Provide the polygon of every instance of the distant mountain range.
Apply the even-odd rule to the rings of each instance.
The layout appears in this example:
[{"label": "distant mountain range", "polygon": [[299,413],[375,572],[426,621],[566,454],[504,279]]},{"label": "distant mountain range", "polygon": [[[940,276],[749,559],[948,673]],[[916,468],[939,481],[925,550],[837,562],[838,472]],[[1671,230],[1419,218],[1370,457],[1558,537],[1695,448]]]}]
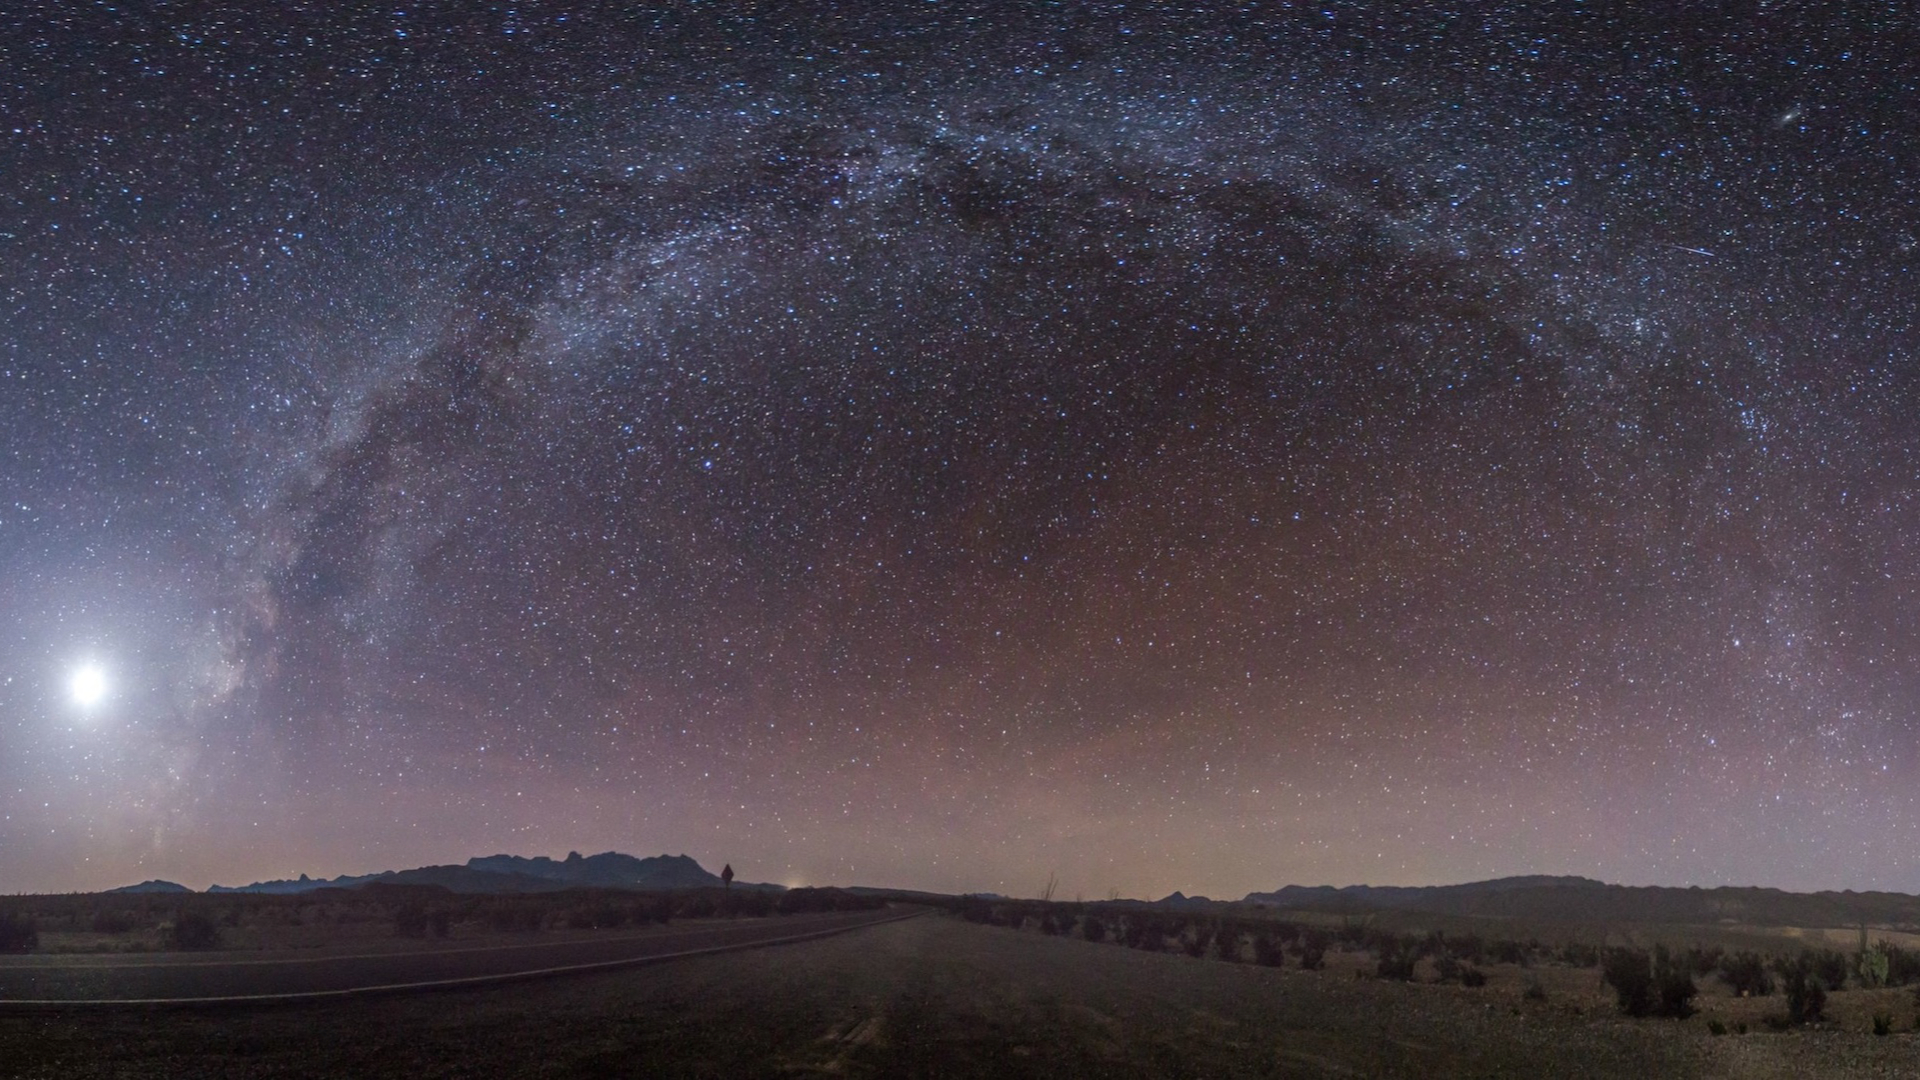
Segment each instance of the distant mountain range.
[{"label": "distant mountain range", "polygon": [[[1758,887],[1701,887],[1620,886],[1576,876],[1521,876],[1458,885],[1415,887],[1366,886],[1330,887],[1288,886],[1275,891],[1249,893],[1241,903],[1292,909],[1332,911],[1399,910],[1451,915],[1584,922],[1720,923],[1837,927],[1867,923],[1878,926],[1920,926],[1920,897],[1898,893],[1839,891],[1800,893]],[[1199,902],[1175,895],[1167,900],[1190,905]]]},{"label": "distant mountain range", "polygon": [[[651,890],[720,887],[722,880],[685,854],[640,858],[613,851],[586,857],[572,851],[563,861],[541,856],[530,858],[503,854],[469,859],[465,865],[441,865],[361,875],[344,875],[331,879],[315,879],[303,874],[297,879],[281,879],[234,887],[210,885],[208,893],[294,894],[326,888],[349,888],[371,884],[440,886],[457,893],[522,893],[555,891],[572,888],[593,887]],[[735,888],[780,890],[781,886],[735,882]],[[116,891],[172,891],[147,887],[171,883],[153,882]]]},{"label": "distant mountain range", "polygon": [[155,879],[105,891],[110,894],[180,893],[191,893],[193,890],[183,885],[159,879]]},{"label": "distant mountain range", "polygon": [[[1218,901],[1176,892],[1159,901],[1122,901],[1118,903],[1202,911],[1252,906],[1341,913],[1390,910],[1457,916],[1592,923],[1746,924],[1835,927],[1865,924],[1920,929],[1920,896],[1883,892],[1793,893],[1771,888],[1619,886],[1583,877],[1532,875],[1445,886],[1288,886],[1269,892],[1252,892],[1239,901]],[[458,893],[529,893],[588,887],[653,890],[719,887],[722,880],[685,854],[640,858],[612,851],[587,857],[572,851],[564,860],[503,854],[469,859],[464,865],[444,865],[324,879],[303,876],[235,887],[211,886],[207,892],[285,894],[375,884],[440,886]],[[183,893],[193,891],[172,882],[155,880],[110,891],[117,893]],[[735,881],[734,888],[780,890],[781,886]],[[897,894],[902,890],[853,890]]]}]

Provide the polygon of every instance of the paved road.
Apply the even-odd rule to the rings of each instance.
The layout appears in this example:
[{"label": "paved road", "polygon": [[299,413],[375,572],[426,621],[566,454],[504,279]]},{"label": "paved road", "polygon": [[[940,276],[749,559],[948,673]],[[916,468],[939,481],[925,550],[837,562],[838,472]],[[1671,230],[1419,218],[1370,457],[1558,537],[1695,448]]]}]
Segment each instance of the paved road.
[{"label": "paved road", "polygon": [[679,923],[648,933],[575,940],[369,954],[277,957],[248,954],[170,955],[138,958],[89,956],[8,958],[0,966],[0,1008],[43,1007],[50,1004],[175,1003],[224,998],[290,999],[340,997],[545,976],[661,961],[688,954],[772,944],[791,939],[823,936],[918,914],[914,908],[871,912],[800,915],[746,920]]}]

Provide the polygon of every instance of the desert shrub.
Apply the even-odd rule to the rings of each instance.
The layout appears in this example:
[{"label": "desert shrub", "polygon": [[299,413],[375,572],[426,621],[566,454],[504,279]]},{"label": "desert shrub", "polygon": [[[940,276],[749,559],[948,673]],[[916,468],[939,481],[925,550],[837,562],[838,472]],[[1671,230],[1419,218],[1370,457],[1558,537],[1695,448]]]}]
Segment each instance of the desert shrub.
[{"label": "desert shrub", "polygon": [[1468,964],[1478,964],[1484,961],[1486,948],[1484,941],[1477,935],[1464,935],[1447,940],[1447,953],[1453,957]]},{"label": "desert shrub", "polygon": [[1886,953],[1888,960],[1887,984],[1893,986],[1903,986],[1920,979],[1920,952],[1910,950],[1882,941],[1880,945],[1881,950]]},{"label": "desert shrub", "polygon": [[1652,1011],[1654,1000],[1654,984],[1651,959],[1644,951],[1628,948],[1609,949],[1603,961],[1602,970],[1604,982],[1615,990],[1619,1009],[1625,1015],[1637,1017],[1648,1015]]},{"label": "desert shrub", "polygon": [[1377,955],[1387,953],[1410,952],[1417,957],[1424,943],[1421,939],[1397,934],[1390,930],[1373,929],[1366,935],[1365,948]]},{"label": "desert shrub", "polygon": [[1158,951],[1163,948],[1164,932],[1155,920],[1146,916],[1133,916],[1128,919],[1125,931],[1125,943],[1128,947],[1150,951]]},{"label": "desert shrub", "polygon": [[1722,948],[1717,946],[1706,948],[1694,946],[1686,953],[1686,962],[1690,971],[1695,975],[1703,977],[1713,974],[1720,968],[1724,953]]},{"label": "desert shrub", "polygon": [[529,932],[541,929],[543,921],[543,913],[540,907],[527,903],[509,902],[498,902],[486,912],[486,923],[494,930],[502,932]]},{"label": "desert shrub", "polygon": [[1104,942],[1108,935],[1108,927],[1106,922],[1097,914],[1090,912],[1082,917],[1080,927],[1081,933],[1084,939],[1090,942]]},{"label": "desert shrub", "polygon": [[1158,952],[1166,950],[1167,940],[1171,935],[1169,927],[1155,920],[1149,920],[1144,926],[1141,938],[1140,948],[1146,951]]},{"label": "desert shrub", "polygon": [[715,915],[718,909],[712,897],[704,894],[698,894],[689,899],[680,907],[678,914],[687,918],[709,918]]},{"label": "desert shrub", "polygon": [[1537,978],[1529,978],[1522,995],[1524,1001],[1544,1003],[1549,999],[1543,983]]},{"label": "desert shrub", "polygon": [[1877,1036],[1886,1036],[1891,1034],[1893,1023],[1891,1014],[1884,1014],[1876,1013],[1872,1018],[1872,1026],[1873,1034]]},{"label": "desert shrub", "polygon": [[626,925],[626,908],[609,901],[597,901],[597,903],[581,903],[566,910],[566,925],[573,930],[610,930]]},{"label": "desert shrub", "polygon": [[1376,974],[1379,978],[1397,981],[1412,981],[1419,954],[1415,948],[1405,942],[1383,945],[1377,961]]},{"label": "desert shrub", "polygon": [[1725,1036],[1728,1032],[1728,1028],[1723,1022],[1718,1019],[1708,1019],[1708,1026],[1709,1032],[1714,1036]]},{"label": "desert shrub", "polygon": [[1655,1015],[1684,1019],[1695,1013],[1693,1002],[1698,992],[1692,974],[1690,958],[1672,956],[1665,946],[1658,946],[1655,953],[1653,971],[1656,996]]},{"label": "desert shrub", "polygon": [[1599,966],[1601,958],[1600,949],[1592,944],[1573,942],[1564,946],[1560,953],[1560,959],[1570,967],[1589,968]]},{"label": "desert shrub", "polygon": [[395,932],[400,936],[414,938],[423,938],[427,935],[429,926],[427,912],[421,904],[404,904],[394,910],[393,917]]},{"label": "desert shrub", "polygon": [[1764,959],[1756,953],[1742,950],[1722,958],[1719,973],[1721,978],[1736,995],[1760,997],[1772,994],[1774,990],[1773,980],[1768,972]]},{"label": "desert shrub", "polygon": [[981,924],[989,924],[992,920],[992,909],[990,904],[982,898],[970,895],[962,897],[959,911],[962,918],[970,922]]},{"label": "desert shrub", "polygon": [[1182,949],[1192,958],[1204,958],[1213,940],[1214,934],[1213,929],[1196,923],[1190,927],[1190,934],[1182,939]]},{"label": "desert shrub", "polygon": [[1811,953],[1814,974],[1825,984],[1826,990],[1835,991],[1843,989],[1847,981],[1850,965],[1848,957],[1837,950],[1823,949]]},{"label": "desert shrub", "polygon": [[1827,993],[1827,987],[1812,954],[1804,954],[1793,961],[1780,963],[1780,972],[1788,1006],[1787,1023],[1792,1024],[1811,1023],[1823,1019]]},{"label": "desert shrub", "polygon": [[1275,967],[1283,967],[1285,954],[1283,946],[1273,935],[1262,933],[1253,937],[1253,951],[1255,963],[1262,966]]},{"label": "desert shrub", "polygon": [[1484,987],[1488,980],[1487,975],[1477,967],[1467,966],[1460,970],[1458,978],[1463,987],[1472,988]]},{"label": "desert shrub", "polygon": [[217,948],[220,938],[219,929],[209,917],[201,912],[183,910],[177,913],[168,935],[168,944],[175,949],[188,950],[205,950]]},{"label": "desert shrub", "polygon": [[1310,930],[1303,933],[1299,942],[1298,953],[1302,969],[1307,970],[1319,970],[1324,967],[1326,951],[1330,943],[1326,934],[1316,930]]},{"label": "desert shrub", "polygon": [[1435,956],[1435,968],[1438,980],[1443,983],[1458,981],[1463,975],[1463,964],[1448,953],[1442,953]]},{"label": "desert shrub", "polygon": [[1527,946],[1520,942],[1512,940],[1500,940],[1491,944],[1489,952],[1496,963],[1520,965],[1528,964],[1530,958]]},{"label": "desert shrub", "polygon": [[1855,959],[1855,972],[1862,987],[1877,988],[1888,984],[1890,971],[1890,957],[1883,948],[1875,947],[1863,951]]},{"label": "desert shrub", "polygon": [[112,909],[99,909],[93,914],[90,924],[91,930],[96,933],[118,935],[127,933],[135,929],[136,923],[131,912]]},{"label": "desert shrub", "polygon": [[[866,896],[831,887],[804,887],[790,890],[778,895],[777,899],[759,894],[776,911],[782,914],[837,911],[876,910],[885,906],[886,901],[882,897]],[[976,898],[969,897],[962,900],[961,915],[969,921],[983,923],[991,922],[991,906]]]},{"label": "desert shrub", "polygon": [[26,915],[10,912],[0,912],[0,953],[24,953],[38,948],[38,929],[33,920]]}]

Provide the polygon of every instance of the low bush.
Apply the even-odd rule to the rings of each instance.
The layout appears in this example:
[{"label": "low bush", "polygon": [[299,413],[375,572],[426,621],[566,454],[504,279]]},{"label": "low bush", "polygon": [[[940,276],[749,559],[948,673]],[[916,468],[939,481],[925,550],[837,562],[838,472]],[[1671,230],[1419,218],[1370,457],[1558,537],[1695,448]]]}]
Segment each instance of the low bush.
[{"label": "low bush", "polygon": [[1492,942],[1491,953],[1496,963],[1526,965],[1531,959],[1527,945],[1517,941],[1507,940]]},{"label": "low bush", "polygon": [[1787,1021],[1789,1025],[1812,1023],[1823,1019],[1828,987],[1818,972],[1815,957],[1804,953],[1798,960],[1780,963],[1783,988],[1787,999],[1788,1008]]},{"label": "low bush", "polygon": [[1891,1014],[1875,1014],[1872,1018],[1872,1026],[1873,1034],[1877,1036],[1886,1036],[1891,1034],[1893,1023]]},{"label": "low bush", "polygon": [[1108,927],[1105,921],[1096,914],[1090,912],[1082,917],[1080,929],[1083,938],[1090,942],[1104,942],[1108,935]]},{"label": "low bush", "polygon": [[1920,951],[1909,950],[1883,941],[1880,946],[1888,957],[1888,970],[1887,981],[1889,985],[1902,986],[1920,980]]},{"label": "low bush", "polygon": [[395,909],[393,916],[395,931],[399,936],[413,938],[424,938],[428,932],[428,917],[424,907],[416,904],[407,904]]},{"label": "low bush", "polygon": [[168,934],[168,944],[173,948],[183,950],[208,950],[217,948],[220,942],[220,931],[211,918],[202,912],[181,910],[176,915]]},{"label": "low bush", "polygon": [[1737,996],[1746,997],[1768,996],[1774,992],[1774,982],[1767,969],[1764,959],[1756,953],[1749,951],[1740,951],[1724,957],[1721,962],[1719,976]]},{"label": "low bush", "polygon": [[1713,974],[1721,967],[1724,954],[1722,948],[1717,946],[1707,947],[1693,946],[1686,954],[1686,963],[1690,971],[1695,975],[1703,977]]},{"label": "low bush", "polygon": [[1327,946],[1332,944],[1324,930],[1306,930],[1301,932],[1299,950],[1301,967],[1308,971],[1318,971],[1327,965]]},{"label": "low bush", "polygon": [[131,932],[136,927],[136,922],[131,912],[107,908],[96,911],[91,919],[90,928],[95,933],[118,935]]},{"label": "low bush", "polygon": [[33,919],[24,915],[8,912],[0,912],[0,953],[23,953],[32,951],[38,947],[38,931]]},{"label": "low bush", "polygon": [[1653,1009],[1653,975],[1650,957],[1643,951],[1627,948],[1609,949],[1603,960],[1602,973],[1604,982],[1615,990],[1618,1007],[1623,1014],[1636,1017],[1648,1015]]},{"label": "low bush", "polygon": [[1488,980],[1487,975],[1477,967],[1468,966],[1460,970],[1459,981],[1463,987],[1472,988],[1484,987]]},{"label": "low bush", "polygon": [[1824,983],[1826,990],[1835,991],[1844,989],[1852,965],[1847,955],[1837,950],[1825,949],[1810,952],[1813,972]]},{"label": "low bush", "polygon": [[1384,945],[1377,961],[1376,974],[1380,978],[1405,982],[1413,979],[1418,953],[1412,948],[1400,943],[1400,945]]},{"label": "low bush", "polygon": [[1575,942],[1562,947],[1560,957],[1563,962],[1572,967],[1589,968],[1600,966],[1601,955],[1599,948],[1590,944]]},{"label": "low bush", "polygon": [[1656,1015],[1684,1019],[1696,1013],[1693,1002],[1698,992],[1693,976],[1691,963],[1687,959],[1672,957],[1662,945],[1655,951],[1654,978],[1657,1000],[1655,1006]]}]

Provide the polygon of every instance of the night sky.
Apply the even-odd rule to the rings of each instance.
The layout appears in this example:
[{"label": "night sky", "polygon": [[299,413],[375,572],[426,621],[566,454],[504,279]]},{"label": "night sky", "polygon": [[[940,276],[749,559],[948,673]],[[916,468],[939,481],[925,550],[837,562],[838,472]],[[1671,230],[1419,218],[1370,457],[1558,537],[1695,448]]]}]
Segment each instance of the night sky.
[{"label": "night sky", "polygon": [[684,852],[753,880],[1035,893],[1057,872],[1063,895],[1239,894],[1291,883],[1427,883],[1568,872],[1628,883],[1920,889],[1920,280],[1920,30],[1907,2],[1691,4],[1688,18],[1621,15],[1622,4],[1267,4],[1194,16],[1141,4],[665,3],[632,15],[560,4],[190,5],[63,1],[0,13],[0,892],[367,872],[507,853]]}]

